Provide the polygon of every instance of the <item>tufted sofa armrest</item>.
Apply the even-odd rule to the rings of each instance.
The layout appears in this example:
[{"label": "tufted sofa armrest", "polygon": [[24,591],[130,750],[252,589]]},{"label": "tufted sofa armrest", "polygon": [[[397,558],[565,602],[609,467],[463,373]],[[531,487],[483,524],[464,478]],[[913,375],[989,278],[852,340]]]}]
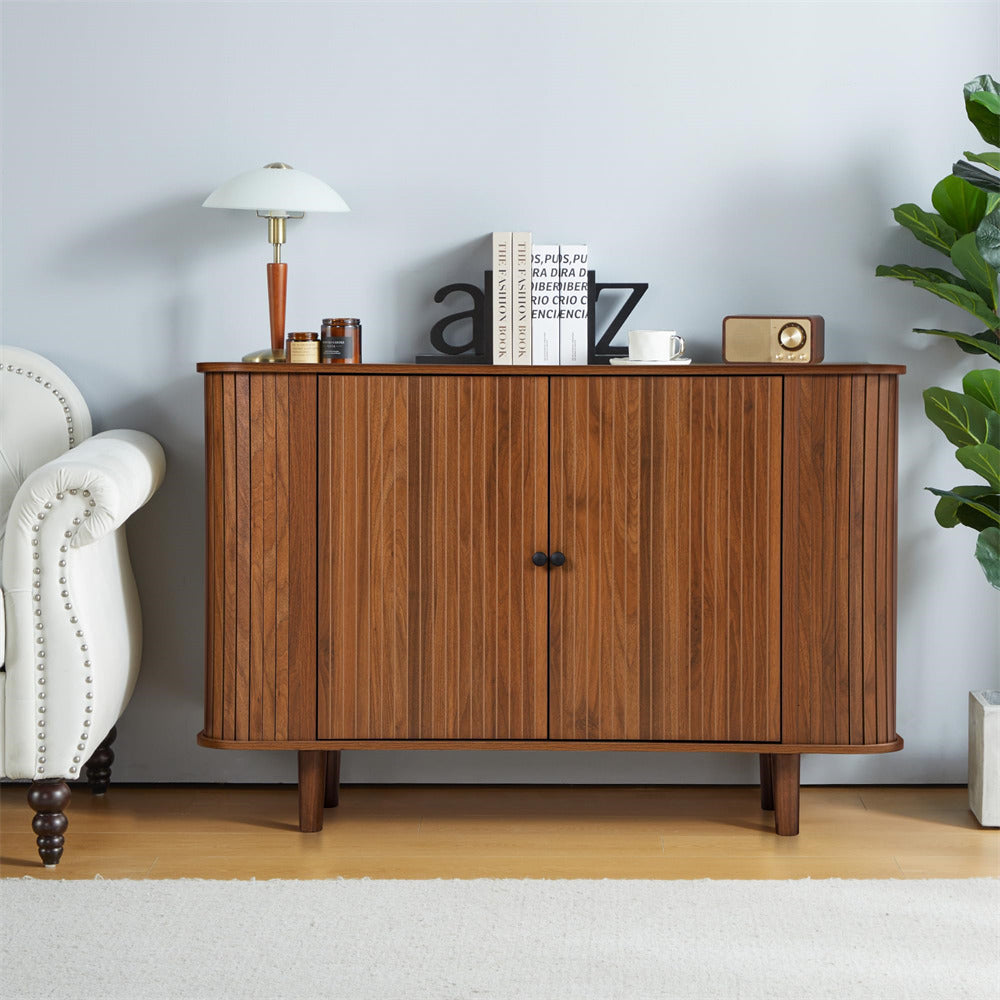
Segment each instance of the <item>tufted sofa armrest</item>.
[{"label": "tufted sofa armrest", "polygon": [[139,431],[113,430],[92,437],[40,467],[27,477],[15,495],[8,518],[3,555],[3,585],[6,614],[6,716],[4,724],[5,771],[10,778],[73,776],[120,715],[128,701],[137,676],[141,646],[141,617],[122,527],[128,517],[151,497],[164,477],[164,453],[157,440]]},{"label": "tufted sofa armrest", "polygon": [[[129,516],[146,503],[161,483],[165,470],[165,458],[161,445],[147,433],[131,430],[110,430],[91,437],[72,450],[40,467],[25,480],[14,499],[8,519],[7,536],[17,532],[30,533],[37,522],[38,513],[57,496],[73,490],[86,491],[95,502],[72,536],[70,546],[77,547],[89,544],[121,526]],[[7,546],[4,553],[5,581],[10,579],[7,572],[8,558],[16,560],[17,556]]]}]

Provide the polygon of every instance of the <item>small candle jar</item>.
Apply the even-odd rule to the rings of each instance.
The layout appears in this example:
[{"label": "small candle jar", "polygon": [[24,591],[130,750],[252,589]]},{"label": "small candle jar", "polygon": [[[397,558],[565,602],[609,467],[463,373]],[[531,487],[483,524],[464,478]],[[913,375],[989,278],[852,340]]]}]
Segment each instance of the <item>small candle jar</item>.
[{"label": "small candle jar", "polygon": [[290,363],[319,363],[319,341],[317,333],[313,331],[307,332],[293,332],[288,334],[285,351],[286,361]]},{"label": "small candle jar", "polygon": [[361,324],[358,318],[327,318],[322,321],[322,338],[320,342],[320,359],[322,363],[335,364],[361,363]]}]

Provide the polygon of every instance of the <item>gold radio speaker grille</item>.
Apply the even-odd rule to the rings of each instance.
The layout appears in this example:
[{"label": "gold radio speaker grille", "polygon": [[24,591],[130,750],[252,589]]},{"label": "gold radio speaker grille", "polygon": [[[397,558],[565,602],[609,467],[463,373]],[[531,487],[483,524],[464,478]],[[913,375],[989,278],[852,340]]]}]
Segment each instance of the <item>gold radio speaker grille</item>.
[{"label": "gold radio speaker grille", "polygon": [[781,364],[816,364],[823,360],[824,319],[820,315],[807,316],[728,316],[723,319],[723,358],[726,363]]}]

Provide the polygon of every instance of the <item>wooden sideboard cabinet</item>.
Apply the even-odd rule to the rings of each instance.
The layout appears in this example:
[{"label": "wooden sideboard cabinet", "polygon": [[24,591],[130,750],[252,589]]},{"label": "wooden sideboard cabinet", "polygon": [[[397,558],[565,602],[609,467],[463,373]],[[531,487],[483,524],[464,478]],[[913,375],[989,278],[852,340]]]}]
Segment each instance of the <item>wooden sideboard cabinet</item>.
[{"label": "wooden sideboard cabinet", "polygon": [[762,807],[774,810],[778,834],[797,834],[801,753],[882,753],[903,747],[895,728],[897,381],[899,366],[704,366],[631,369],[201,364],[205,379],[207,499],[207,598],[205,728],[198,741],[215,748],[298,750],[300,827],[321,829],[324,805],[336,804],[341,749],[411,748],[727,751],[759,753]]}]

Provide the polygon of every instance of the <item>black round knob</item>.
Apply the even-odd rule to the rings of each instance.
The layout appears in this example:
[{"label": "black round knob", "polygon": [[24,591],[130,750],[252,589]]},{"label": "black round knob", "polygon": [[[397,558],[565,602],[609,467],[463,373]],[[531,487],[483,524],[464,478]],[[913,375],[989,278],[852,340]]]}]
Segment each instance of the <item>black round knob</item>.
[{"label": "black round knob", "polygon": [[534,565],[540,567],[545,566],[548,561],[548,557],[544,552],[538,551],[532,555],[532,561]]},{"label": "black round knob", "polygon": [[551,554],[549,560],[552,565],[557,567],[561,566],[566,562],[566,558],[564,554],[558,551]]}]

